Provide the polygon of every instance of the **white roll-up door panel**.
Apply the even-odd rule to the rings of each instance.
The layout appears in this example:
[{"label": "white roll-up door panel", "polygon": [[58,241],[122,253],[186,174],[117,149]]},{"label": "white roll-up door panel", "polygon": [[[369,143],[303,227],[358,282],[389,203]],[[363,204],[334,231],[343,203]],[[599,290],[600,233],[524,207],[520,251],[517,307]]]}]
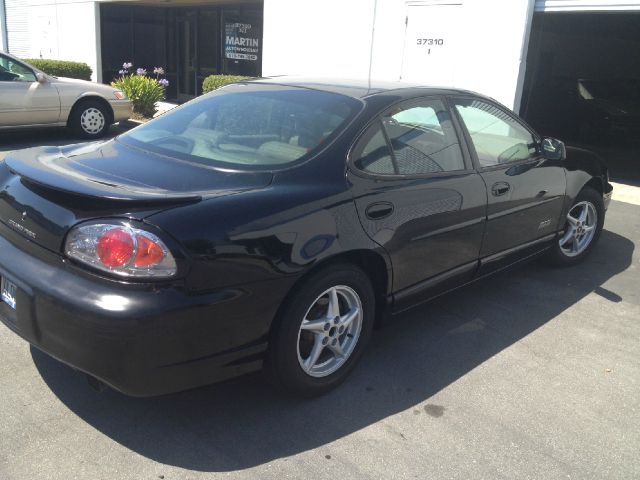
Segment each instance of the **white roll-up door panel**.
[{"label": "white roll-up door panel", "polygon": [[21,58],[28,57],[30,49],[29,47],[30,37],[28,19],[28,8],[27,0],[5,0],[6,16],[6,22],[8,42],[8,50],[11,54]]},{"label": "white roll-up door panel", "polygon": [[535,9],[538,12],[562,12],[599,11],[603,12],[610,11],[640,11],[640,0],[536,0]]}]

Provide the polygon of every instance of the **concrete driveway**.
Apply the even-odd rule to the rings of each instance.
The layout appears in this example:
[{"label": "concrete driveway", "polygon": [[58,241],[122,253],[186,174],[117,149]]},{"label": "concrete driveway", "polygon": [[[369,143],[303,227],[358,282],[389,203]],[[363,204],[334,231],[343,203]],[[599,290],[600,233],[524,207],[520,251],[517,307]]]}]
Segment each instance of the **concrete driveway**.
[{"label": "concrete driveway", "polygon": [[570,269],[552,269],[538,261],[453,293],[403,315],[397,323],[378,331],[360,367],[343,387],[324,397],[308,401],[293,400],[280,394],[255,375],[188,392],[153,399],[133,399],[111,391],[99,394],[89,388],[83,376],[32,348],[4,327],[0,327],[0,480],[79,479],[321,479],[412,478],[427,479],[640,479],[640,326],[639,267],[640,217],[637,204],[613,201],[599,245],[584,264]]}]

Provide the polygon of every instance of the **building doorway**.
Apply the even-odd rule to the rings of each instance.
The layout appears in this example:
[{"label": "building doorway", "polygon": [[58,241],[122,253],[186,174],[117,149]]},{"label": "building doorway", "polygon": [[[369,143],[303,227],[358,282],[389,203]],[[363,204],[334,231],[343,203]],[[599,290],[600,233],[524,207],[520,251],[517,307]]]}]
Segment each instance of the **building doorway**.
[{"label": "building doorway", "polygon": [[[108,2],[100,4],[101,23],[102,82],[109,83],[118,76],[124,62],[134,63],[134,70],[139,67],[152,71],[156,67],[163,67],[169,83],[166,94],[168,100],[185,102],[202,93],[202,83],[207,76],[217,74],[260,76],[262,69],[262,39],[263,7],[262,2],[225,5],[218,2],[213,7],[199,2],[197,6],[188,6],[183,3],[167,6],[145,3],[143,7],[132,2],[121,4]],[[252,55],[242,53],[244,45],[233,44],[249,36],[252,42]]]}]

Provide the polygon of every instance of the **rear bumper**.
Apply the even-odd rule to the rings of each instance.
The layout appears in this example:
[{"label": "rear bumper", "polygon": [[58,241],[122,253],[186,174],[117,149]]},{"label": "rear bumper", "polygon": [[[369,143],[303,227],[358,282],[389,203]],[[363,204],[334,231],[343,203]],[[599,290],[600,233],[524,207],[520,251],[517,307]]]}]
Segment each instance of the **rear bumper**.
[{"label": "rear bumper", "polygon": [[132,114],[132,104],[130,100],[110,100],[109,102],[113,110],[114,116],[114,123],[126,120],[130,118]]},{"label": "rear bumper", "polygon": [[179,285],[145,285],[125,284],[82,273],[59,256],[46,251],[49,258],[28,254],[7,240],[4,226],[0,226],[0,275],[17,285],[16,310],[0,301],[0,321],[37,348],[73,367],[97,378],[125,394],[136,396],[158,395],[204,385],[260,369],[269,326],[277,307],[276,301],[253,290],[229,289],[198,295],[189,294]]}]

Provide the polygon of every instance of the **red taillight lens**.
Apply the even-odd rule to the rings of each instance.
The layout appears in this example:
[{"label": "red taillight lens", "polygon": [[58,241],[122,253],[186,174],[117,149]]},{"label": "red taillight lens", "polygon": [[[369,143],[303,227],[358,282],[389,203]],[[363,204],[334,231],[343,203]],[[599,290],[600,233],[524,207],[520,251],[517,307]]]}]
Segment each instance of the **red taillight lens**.
[{"label": "red taillight lens", "polygon": [[125,277],[152,278],[167,278],[177,274],[177,266],[172,253],[157,235],[145,229],[136,228],[131,225],[118,225],[97,222],[78,225],[69,232],[65,245],[65,252],[67,256],[113,275]]},{"label": "red taillight lens", "polygon": [[164,258],[165,254],[163,249],[159,244],[144,236],[138,235],[136,238],[138,247],[134,264],[137,267],[147,267],[159,263]]},{"label": "red taillight lens", "polygon": [[107,267],[112,268],[123,267],[129,263],[134,253],[134,242],[132,237],[128,232],[123,229],[116,228],[105,232],[100,238],[96,248],[96,252],[101,262]]}]

